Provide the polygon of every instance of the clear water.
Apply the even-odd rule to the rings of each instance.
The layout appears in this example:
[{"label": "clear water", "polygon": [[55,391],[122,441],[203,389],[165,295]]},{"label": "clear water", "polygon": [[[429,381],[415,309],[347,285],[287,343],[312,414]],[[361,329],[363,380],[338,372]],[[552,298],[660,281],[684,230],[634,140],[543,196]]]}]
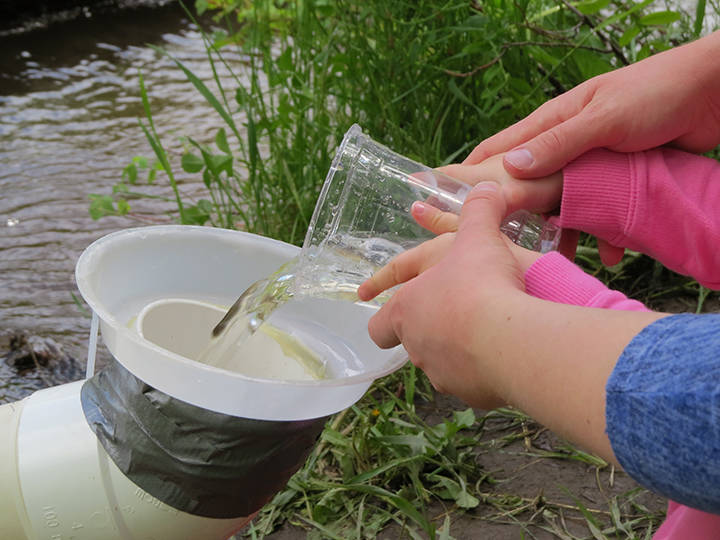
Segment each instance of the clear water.
[{"label": "clear water", "polygon": [[[368,238],[342,237],[337,243],[303,249],[300,255],[282,266],[271,275],[254,283],[241,295],[214,329],[210,344],[198,360],[203,363],[226,369],[248,373],[247,360],[243,352],[247,341],[251,340],[258,329],[262,328],[282,346],[286,354],[301,363],[306,370],[320,378],[355,373],[357,369],[348,366],[343,357],[347,351],[337,355],[337,347],[331,347],[328,355],[319,355],[309,344],[310,338],[308,331],[296,339],[287,332],[267,323],[276,310],[291,300],[305,297],[322,298],[335,301],[359,302],[356,292],[358,286],[389,259],[404,250],[401,246],[382,239]],[[326,343],[333,343],[333,337],[324,329],[318,328]],[[295,320],[289,325],[295,328],[301,328],[300,321]],[[381,296],[374,303],[382,303],[387,296]],[[333,364],[328,366],[329,359]]]},{"label": "clear water", "polygon": [[[404,251],[405,247],[384,238],[355,236],[350,234],[331,234],[318,246],[304,246],[299,256],[284,265],[271,275],[253,284],[242,294],[213,331],[210,345],[199,360],[203,363],[236,371],[247,371],[247,360],[240,352],[257,330],[263,326],[278,308],[294,298],[310,297],[355,302],[359,302],[356,292],[359,285],[395,256]],[[556,228],[544,226],[542,221],[528,213],[516,213],[509,217],[500,229],[517,244],[530,249],[544,251],[556,241]],[[310,372],[319,373],[317,366],[327,361],[319,357],[308,363],[308,349],[291,349],[296,351],[294,358],[303,364]],[[381,305],[393,291],[387,291],[371,302],[375,305]]]}]

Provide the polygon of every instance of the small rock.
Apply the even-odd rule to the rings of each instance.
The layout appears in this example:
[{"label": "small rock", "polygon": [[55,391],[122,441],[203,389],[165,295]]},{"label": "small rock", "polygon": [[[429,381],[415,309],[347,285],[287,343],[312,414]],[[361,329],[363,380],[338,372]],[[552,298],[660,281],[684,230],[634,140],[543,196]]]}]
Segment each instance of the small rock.
[{"label": "small rock", "polygon": [[13,332],[4,335],[0,341],[7,352],[0,358],[8,366],[20,372],[37,369],[42,370],[52,384],[74,380],[82,377],[83,371],[76,359],[66,354],[60,345],[51,338],[28,334],[24,332]]}]

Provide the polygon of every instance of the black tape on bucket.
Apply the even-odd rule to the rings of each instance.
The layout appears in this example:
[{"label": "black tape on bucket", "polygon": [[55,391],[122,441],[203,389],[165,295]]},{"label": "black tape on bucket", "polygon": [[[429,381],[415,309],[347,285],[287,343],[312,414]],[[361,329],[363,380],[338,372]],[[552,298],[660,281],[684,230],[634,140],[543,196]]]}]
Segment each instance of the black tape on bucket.
[{"label": "black tape on bucket", "polygon": [[304,463],[328,417],[301,421],[268,421],[240,418],[211,411],[183,402],[153,388],[134,376],[116,361],[85,382],[81,391],[81,403],[87,421],[105,450],[117,466],[131,481],[156,498],[174,508],[195,515],[214,518],[233,518],[249,516],[264,505]]}]

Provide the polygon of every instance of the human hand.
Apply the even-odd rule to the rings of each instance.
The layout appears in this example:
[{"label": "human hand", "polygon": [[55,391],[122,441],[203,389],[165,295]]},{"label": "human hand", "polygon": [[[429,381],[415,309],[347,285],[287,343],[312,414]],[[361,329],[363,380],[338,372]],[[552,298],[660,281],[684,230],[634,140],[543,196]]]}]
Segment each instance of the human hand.
[{"label": "human hand", "polygon": [[[485,181],[470,192],[462,209],[457,231],[426,243],[424,257],[402,254],[411,269],[415,260],[417,272],[390,272],[390,280],[381,281],[379,287],[406,282],[369,321],[369,335],[380,347],[391,347],[402,342],[413,363],[425,372],[436,389],[456,395],[470,405],[487,409],[509,404],[522,410],[560,435],[615,463],[605,424],[605,386],[619,355],[636,334],[663,314],[593,309],[544,301],[524,293],[522,261],[518,260],[512,243],[498,230],[506,209],[497,186]],[[442,228],[449,224],[450,216],[434,211],[435,218],[428,221]],[[371,280],[361,286],[358,295],[365,300],[370,300],[374,285]],[[577,350],[583,350],[583,360],[579,369]]]},{"label": "human hand", "polygon": [[[507,172],[502,163],[503,157],[500,153],[474,165],[454,164],[437,169],[444,173],[473,186],[480,181],[492,180],[500,184],[503,195],[507,205],[507,215],[519,210],[527,210],[537,213],[548,213],[559,207],[563,186],[563,179],[562,172],[558,171],[542,178],[538,178],[531,182],[515,178]],[[579,235],[578,231],[564,229],[562,233],[558,250],[569,259],[573,260],[576,249]],[[425,226],[437,235],[448,230],[436,230],[430,227]],[[443,221],[453,220],[453,215],[442,216]]]},{"label": "human hand", "polygon": [[[454,242],[460,219],[457,214],[442,211],[431,205],[418,201],[411,207],[411,213],[417,223],[438,236],[404,252],[393,258],[384,266],[377,271],[359,287],[357,293],[359,298],[364,301],[368,301],[374,298],[384,291],[413,279],[443,259]],[[514,244],[509,239],[504,238],[517,261],[523,275],[532,264],[539,258],[541,254]]]},{"label": "human hand", "polygon": [[[502,395],[492,375],[494,367],[487,359],[497,358],[502,345],[494,339],[497,334],[493,328],[504,323],[510,306],[524,298],[523,268],[514,254],[513,245],[500,231],[499,227],[506,212],[506,205],[497,184],[483,181],[471,191],[463,207],[456,232],[445,234],[397,257],[398,261],[389,265],[379,278],[373,278],[359,287],[358,296],[365,301],[384,288],[400,283],[405,283],[373,317],[369,324],[370,337],[380,346],[386,348],[402,343],[414,364],[423,369],[438,390],[452,393],[472,405],[491,408],[502,404]],[[519,253],[527,251],[515,246]]]},{"label": "human hand", "polygon": [[492,181],[499,184],[506,204],[506,211],[508,215],[522,209],[537,213],[548,213],[559,207],[563,185],[562,171],[558,171],[530,182],[516,178],[503,167],[503,154],[498,154],[487,158],[481,162],[472,164],[453,164],[438,168],[438,170],[469,185],[474,185],[482,181]]},{"label": "human hand", "polygon": [[593,78],[543,105],[523,120],[480,143],[463,162],[467,165],[478,163],[493,155],[505,152],[504,164],[509,173],[518,178],[540,177],[558,170],[577,157],[592,148],[603,147],[622,152],[640,151],[671,143],[681,149],[693,152],[704,152],[720,144],[720,64],[716,61],[720,53],[720,31],[700,40],[656,55],[635,64]]}]

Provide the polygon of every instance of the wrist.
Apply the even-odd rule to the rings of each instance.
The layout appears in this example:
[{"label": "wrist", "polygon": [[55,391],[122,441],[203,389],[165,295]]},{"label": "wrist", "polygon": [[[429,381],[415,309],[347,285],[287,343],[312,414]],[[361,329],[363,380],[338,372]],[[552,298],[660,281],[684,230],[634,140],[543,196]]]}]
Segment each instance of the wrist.
[{"label": "wrist", "polygon": [[716,61],[720,54],[720,30],[713,33],[687,45],[688,51],[688,60],[695,68],[692,73],[698,78],[703,94],[709,98],[714,98],[720,90],[720,63]]}]

